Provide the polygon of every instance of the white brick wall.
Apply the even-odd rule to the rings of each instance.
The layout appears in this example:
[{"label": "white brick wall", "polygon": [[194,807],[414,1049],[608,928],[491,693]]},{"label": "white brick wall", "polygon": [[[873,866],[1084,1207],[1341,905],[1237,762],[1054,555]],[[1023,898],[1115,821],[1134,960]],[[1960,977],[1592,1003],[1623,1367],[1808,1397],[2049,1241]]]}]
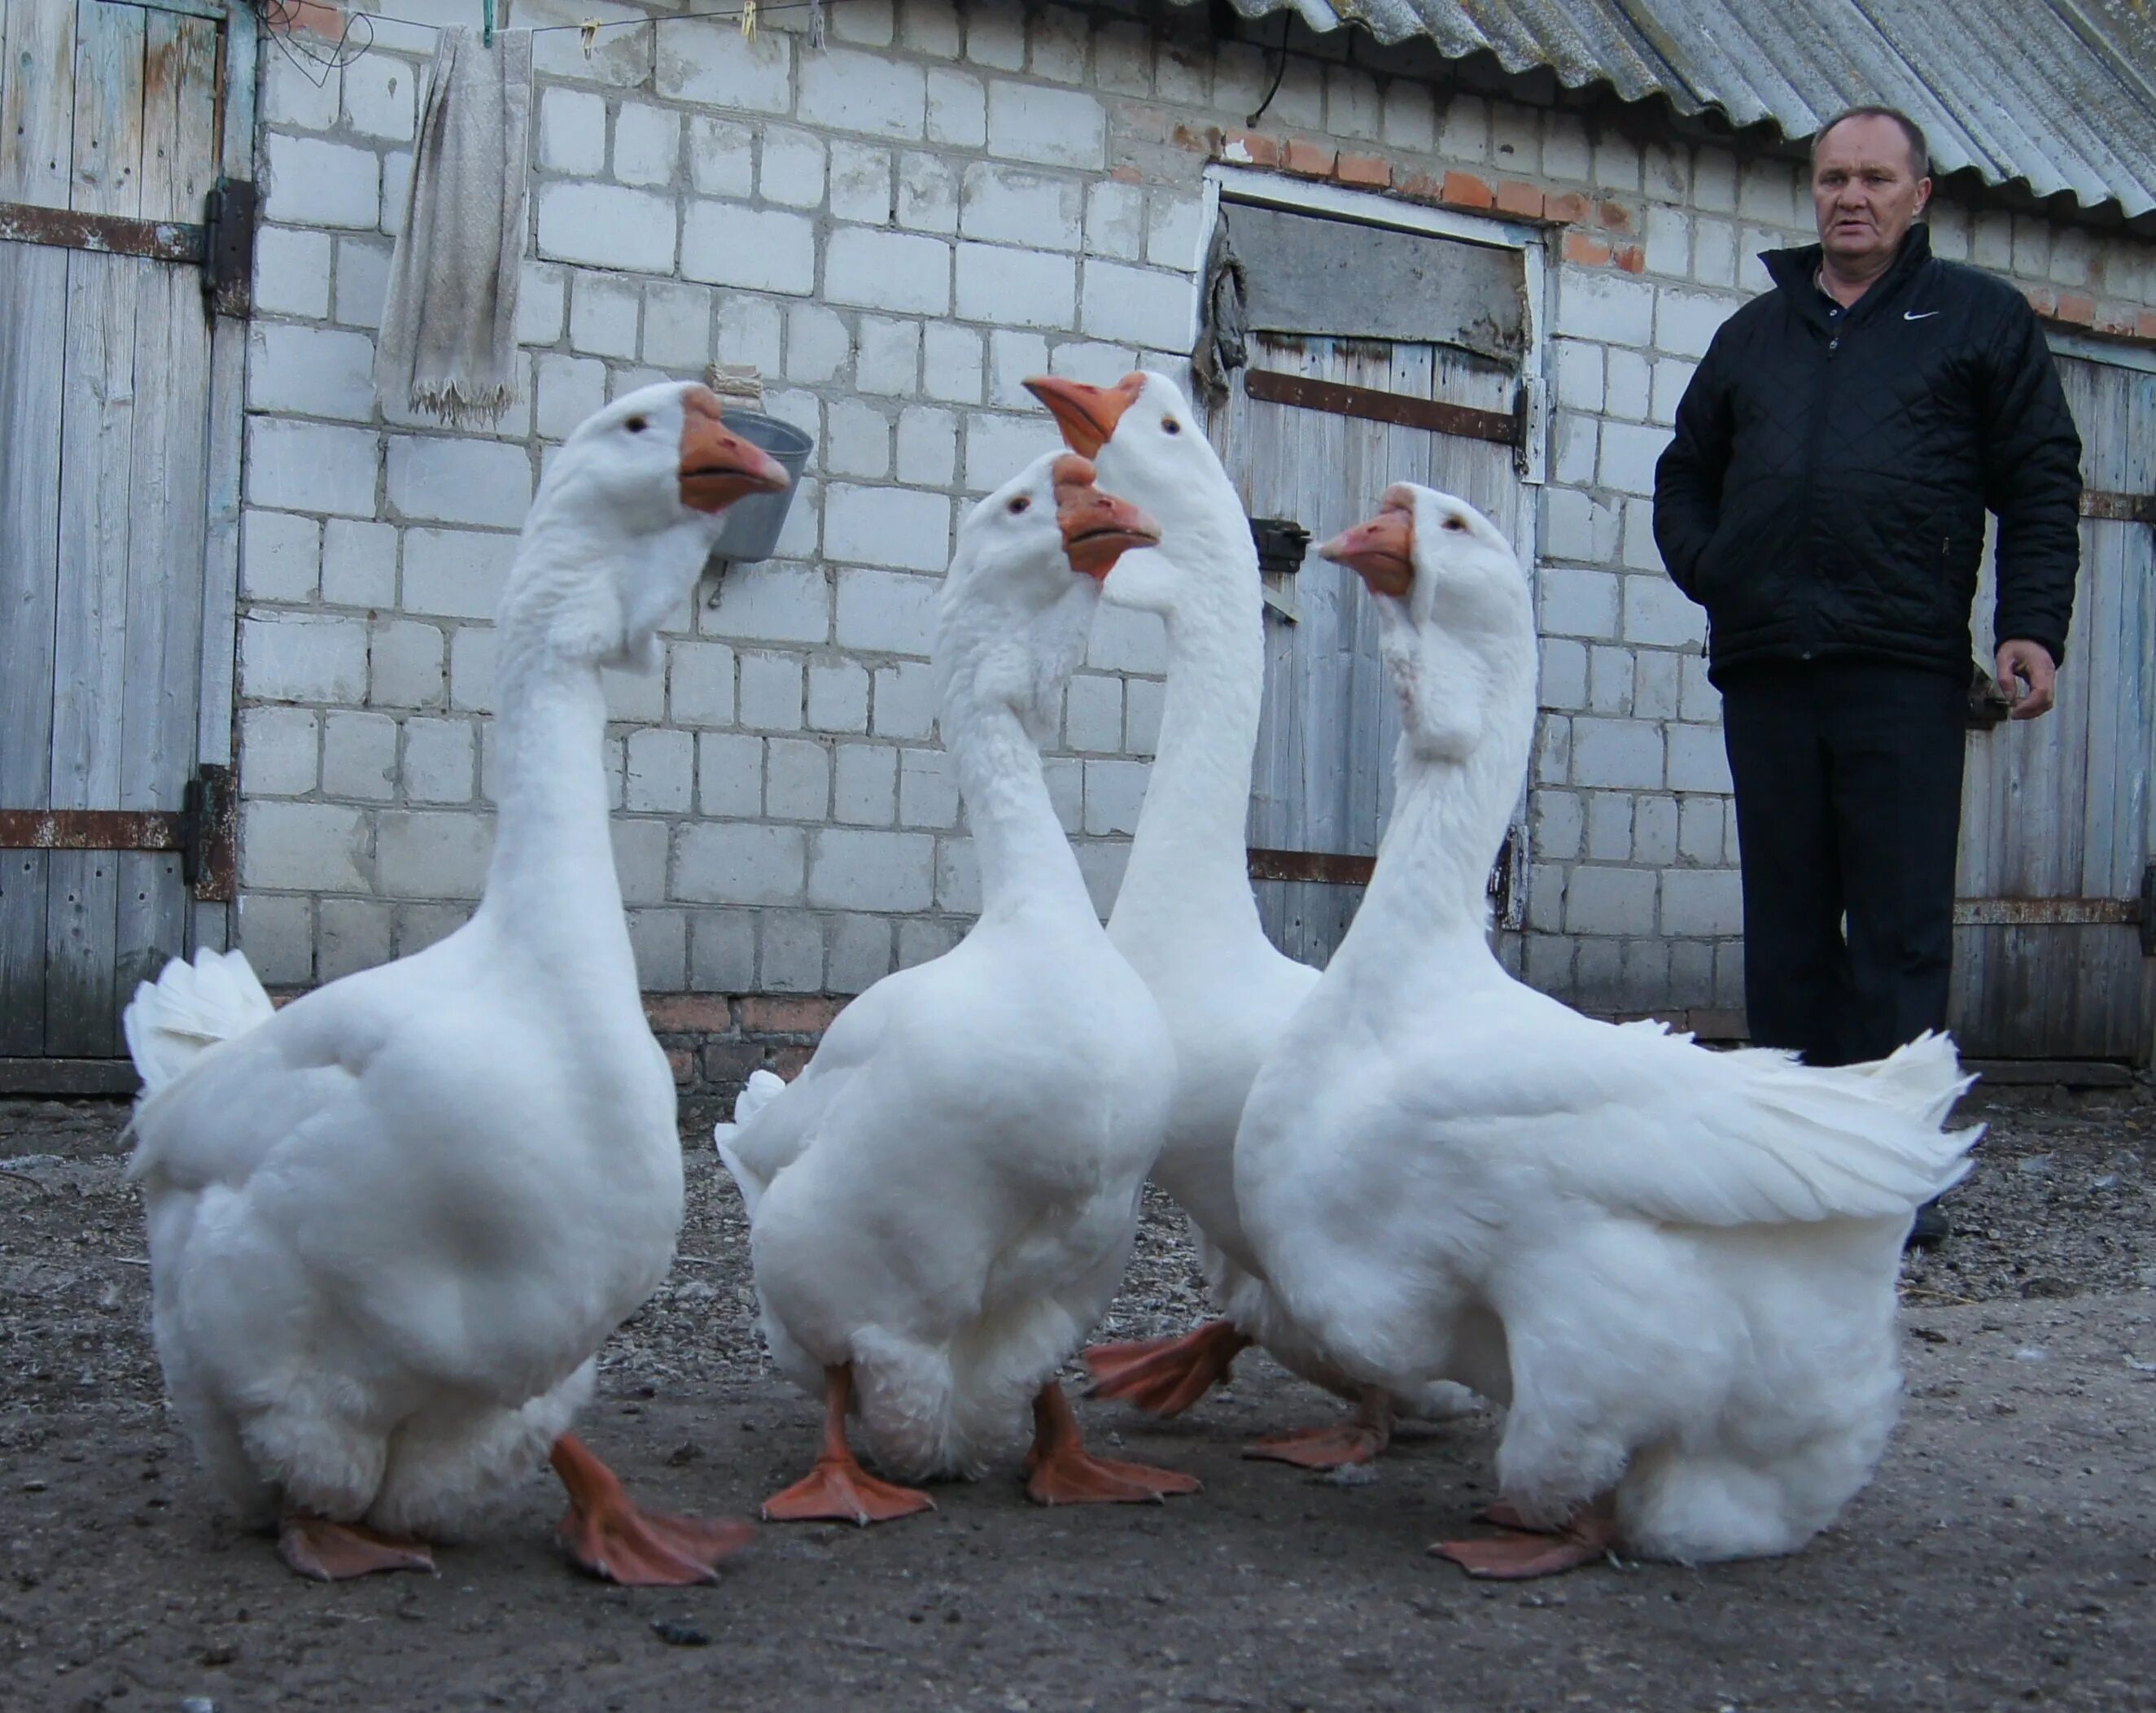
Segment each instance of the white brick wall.
[{"label": "white brick wall", "polygon": [[[271,980],[304,983],[418,949],[465,919],[490,842],[492,615],[541,460],[587,413],[631,386],[721,361],[756,364],[772,411],[817,438],[775,556],[726,568],[669,628],[663,676],[607,680],[617,857],[646,983],[709,991],[850,992],[947,947],[978,902],[978,878],[949,762],[934,739],[933,608],[962,506],[1059,439],[1020,383],[1041,370],[1101,382],[1188,351],[1202,238],[1204,138],[1244,125],[1278,69],[1268,33],[1209,44],[1188,23],[980,0],[850,0],[828,13],[829,47],[811,45],[804,13],[773,13],[752,38],[724,27],[608,32],[588,59],[568,31],[539,37],[530,247],[517,313],[523,398],[495,425],[457,433],[372,398],[374,344],[429,35],[398,26],[319,89],[273,54],[262,86],[267,194],[249,346],[239,648],[244,939]],[[1448,170],[1584,192],[1623,218],[1579,228],[1612,261],[1553,261],[1546,304],[1554,413],[1537,539],[1543,707],[1529,820],[1528,932],[1507,957],[1567,998],[1630,1009],[1738,1003],[1742,971],[1733,818],[1700,614],[1660,573],[1648,496],[1676,404],[1716,327],[1763,280],[1753,251],[1805,237],[1808,212],[1789,162],[1617,132],[1509,94],[1502,77],[1459,87],[1436,56],[1299,33],[1263,124],[1442,177]],[[1161,719],[1165,636],[1155,618],[1104,608],[1046,766],[1050,792],[1101,902],[1112,895]],[[1938,248],[2056,289],[2156,293],[2146,244],[1940,204]]]}]

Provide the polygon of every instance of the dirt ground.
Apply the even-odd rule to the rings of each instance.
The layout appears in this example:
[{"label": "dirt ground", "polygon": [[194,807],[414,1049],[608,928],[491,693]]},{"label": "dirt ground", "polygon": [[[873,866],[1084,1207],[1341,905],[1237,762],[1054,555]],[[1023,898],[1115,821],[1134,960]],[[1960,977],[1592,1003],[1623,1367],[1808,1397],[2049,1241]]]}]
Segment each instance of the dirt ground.
[{"label": "dirt ground", "polygon": [[[1205,1491],[1163,1506],[1044,1511],[1024,1503],[1013,1473],[937,1490],[938,1511],[885,1527],[770,1526],[713,1587],[623,1592],[573,1574],[549,1544],[558,1496],[542,1480],[477,1541],[440,1551],[441,1572],[323,1587],[284,1573],[267,1545],[216,1520],[163,1408],[147,1328],[140,1208],[121,1177],[116,1103],[0,1103],[0,1708],[33,1710],[475,1709],[1917,1709],[2156,1708],[2156,1100],[2143,1093],[2102,1105],[1997,1108],[1978,1177],[1956,1198],[1957,1238],[1905,1280],[1908,1404],[1880,1477],[1836,1527],[1797,1558],[1705,1569],[1627,1564],[1520,1587],[1474,1584],[1424,1551],[1490,1495],[1488,1420],[1405,1432],[1370,1479],[1342,1483],[1238,1459],[1240,1441],[1337,1408],[1250,1357],[1232,1389],[1167,1427],[1099,1404],[1080,1407],[1096,1444],[1199,1474]],[[738,1204],[704,1138],[687,1138],[691,1213],[668,1285],[608,1346],[600,1398],[583,1430],[649,1504],[739,1515],[806,1468],[817,1413],[765,1368],[754,1329]],[[1187,1326],[1202,1300],[1173,1218],[1154,1208],[1111,1329],[1125,1335]]]}]

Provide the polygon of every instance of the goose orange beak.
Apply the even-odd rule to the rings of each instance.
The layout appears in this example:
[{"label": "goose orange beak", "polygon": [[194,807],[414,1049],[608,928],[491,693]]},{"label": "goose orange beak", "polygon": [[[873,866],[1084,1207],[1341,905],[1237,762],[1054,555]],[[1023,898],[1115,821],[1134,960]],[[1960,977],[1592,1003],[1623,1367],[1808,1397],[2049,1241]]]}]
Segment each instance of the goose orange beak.
[{"label": "goose orange beak", "polygon": [[683,394],[684,420],[680,448],[679,480],[680,500],[685,507],[713,514],[752,494],[783,492],[790,484],[785,470],[773,458],[744,438],[724,427],[721,401],[707,389],[694,387]]},{"label": "goose orange beak", "polygon": [[1389,491],[1384,507],[1376,517],[1341,533],[1319,547],[1319,556],[1353,569],[1374,593],[1404,599],[1413,584],[1414,515],[1410,505],[1397,500]]},{"label": "goose orange beak", "polygon": [[1055,416],[1067,446],[1081,458],[1095,458],[1111,439],[1122,414],[1135,403],[1142,392],[1145,377],[1135,371],[1111,388],[1055,377],[1034,377],[1023,383]]},{"label": "goose orange beak", "polygon": [[1067,556],[1075,572],[1104,580],[1124,551],[1159,545],[1160,526],[1138,507],[1097,489],[1094,467],[1086,457],[1066,454],[1051,466],[1058,519]]}]

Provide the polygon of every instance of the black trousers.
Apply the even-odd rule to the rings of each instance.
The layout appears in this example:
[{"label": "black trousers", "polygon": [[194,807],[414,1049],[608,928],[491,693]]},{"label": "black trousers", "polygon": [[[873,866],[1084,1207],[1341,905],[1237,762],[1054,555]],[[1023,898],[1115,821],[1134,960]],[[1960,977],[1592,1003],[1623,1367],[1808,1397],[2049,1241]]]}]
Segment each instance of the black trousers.
[{"label": "black trousers", "polygon": [[1768,664],[1732,671],[1722,682],[1724,730],[1741,841],[1746,992],[1750,1036],[1756,1044],[1798,1049],[1812,1064],[1838,1064],[1880,1059],[1924,1031],[1945,1027],[1952,954],[1952,916],[1964,755],[1966,682],[1944,674],[1881,662]]}]

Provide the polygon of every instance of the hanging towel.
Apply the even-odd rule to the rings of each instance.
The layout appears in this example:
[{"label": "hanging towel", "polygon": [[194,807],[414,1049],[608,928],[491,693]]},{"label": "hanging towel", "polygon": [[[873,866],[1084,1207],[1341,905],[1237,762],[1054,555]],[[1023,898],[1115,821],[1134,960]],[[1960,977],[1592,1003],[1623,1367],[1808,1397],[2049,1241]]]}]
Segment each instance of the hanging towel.
[{"label": "hanging towel", "polygon": [[1248,364],[1245,268],[1231,244],[1226,208],[1219,209],[1205,262],[1201,295],[1201,322],[1192,354],[1192,377],[1205,403],[1216,409],[1228,399],[1232,372]]},{"label": "hanging towel", "polygon": [[469,26],[441,28],[422,98],[416,151],[402,227],[394,249],[377,354],[375,387],[382,403],[433,415],[458,427],[485,427],[516,397],[515,323],[525,243],[533,50],[529,30],[499,32],[488,49]]}]

